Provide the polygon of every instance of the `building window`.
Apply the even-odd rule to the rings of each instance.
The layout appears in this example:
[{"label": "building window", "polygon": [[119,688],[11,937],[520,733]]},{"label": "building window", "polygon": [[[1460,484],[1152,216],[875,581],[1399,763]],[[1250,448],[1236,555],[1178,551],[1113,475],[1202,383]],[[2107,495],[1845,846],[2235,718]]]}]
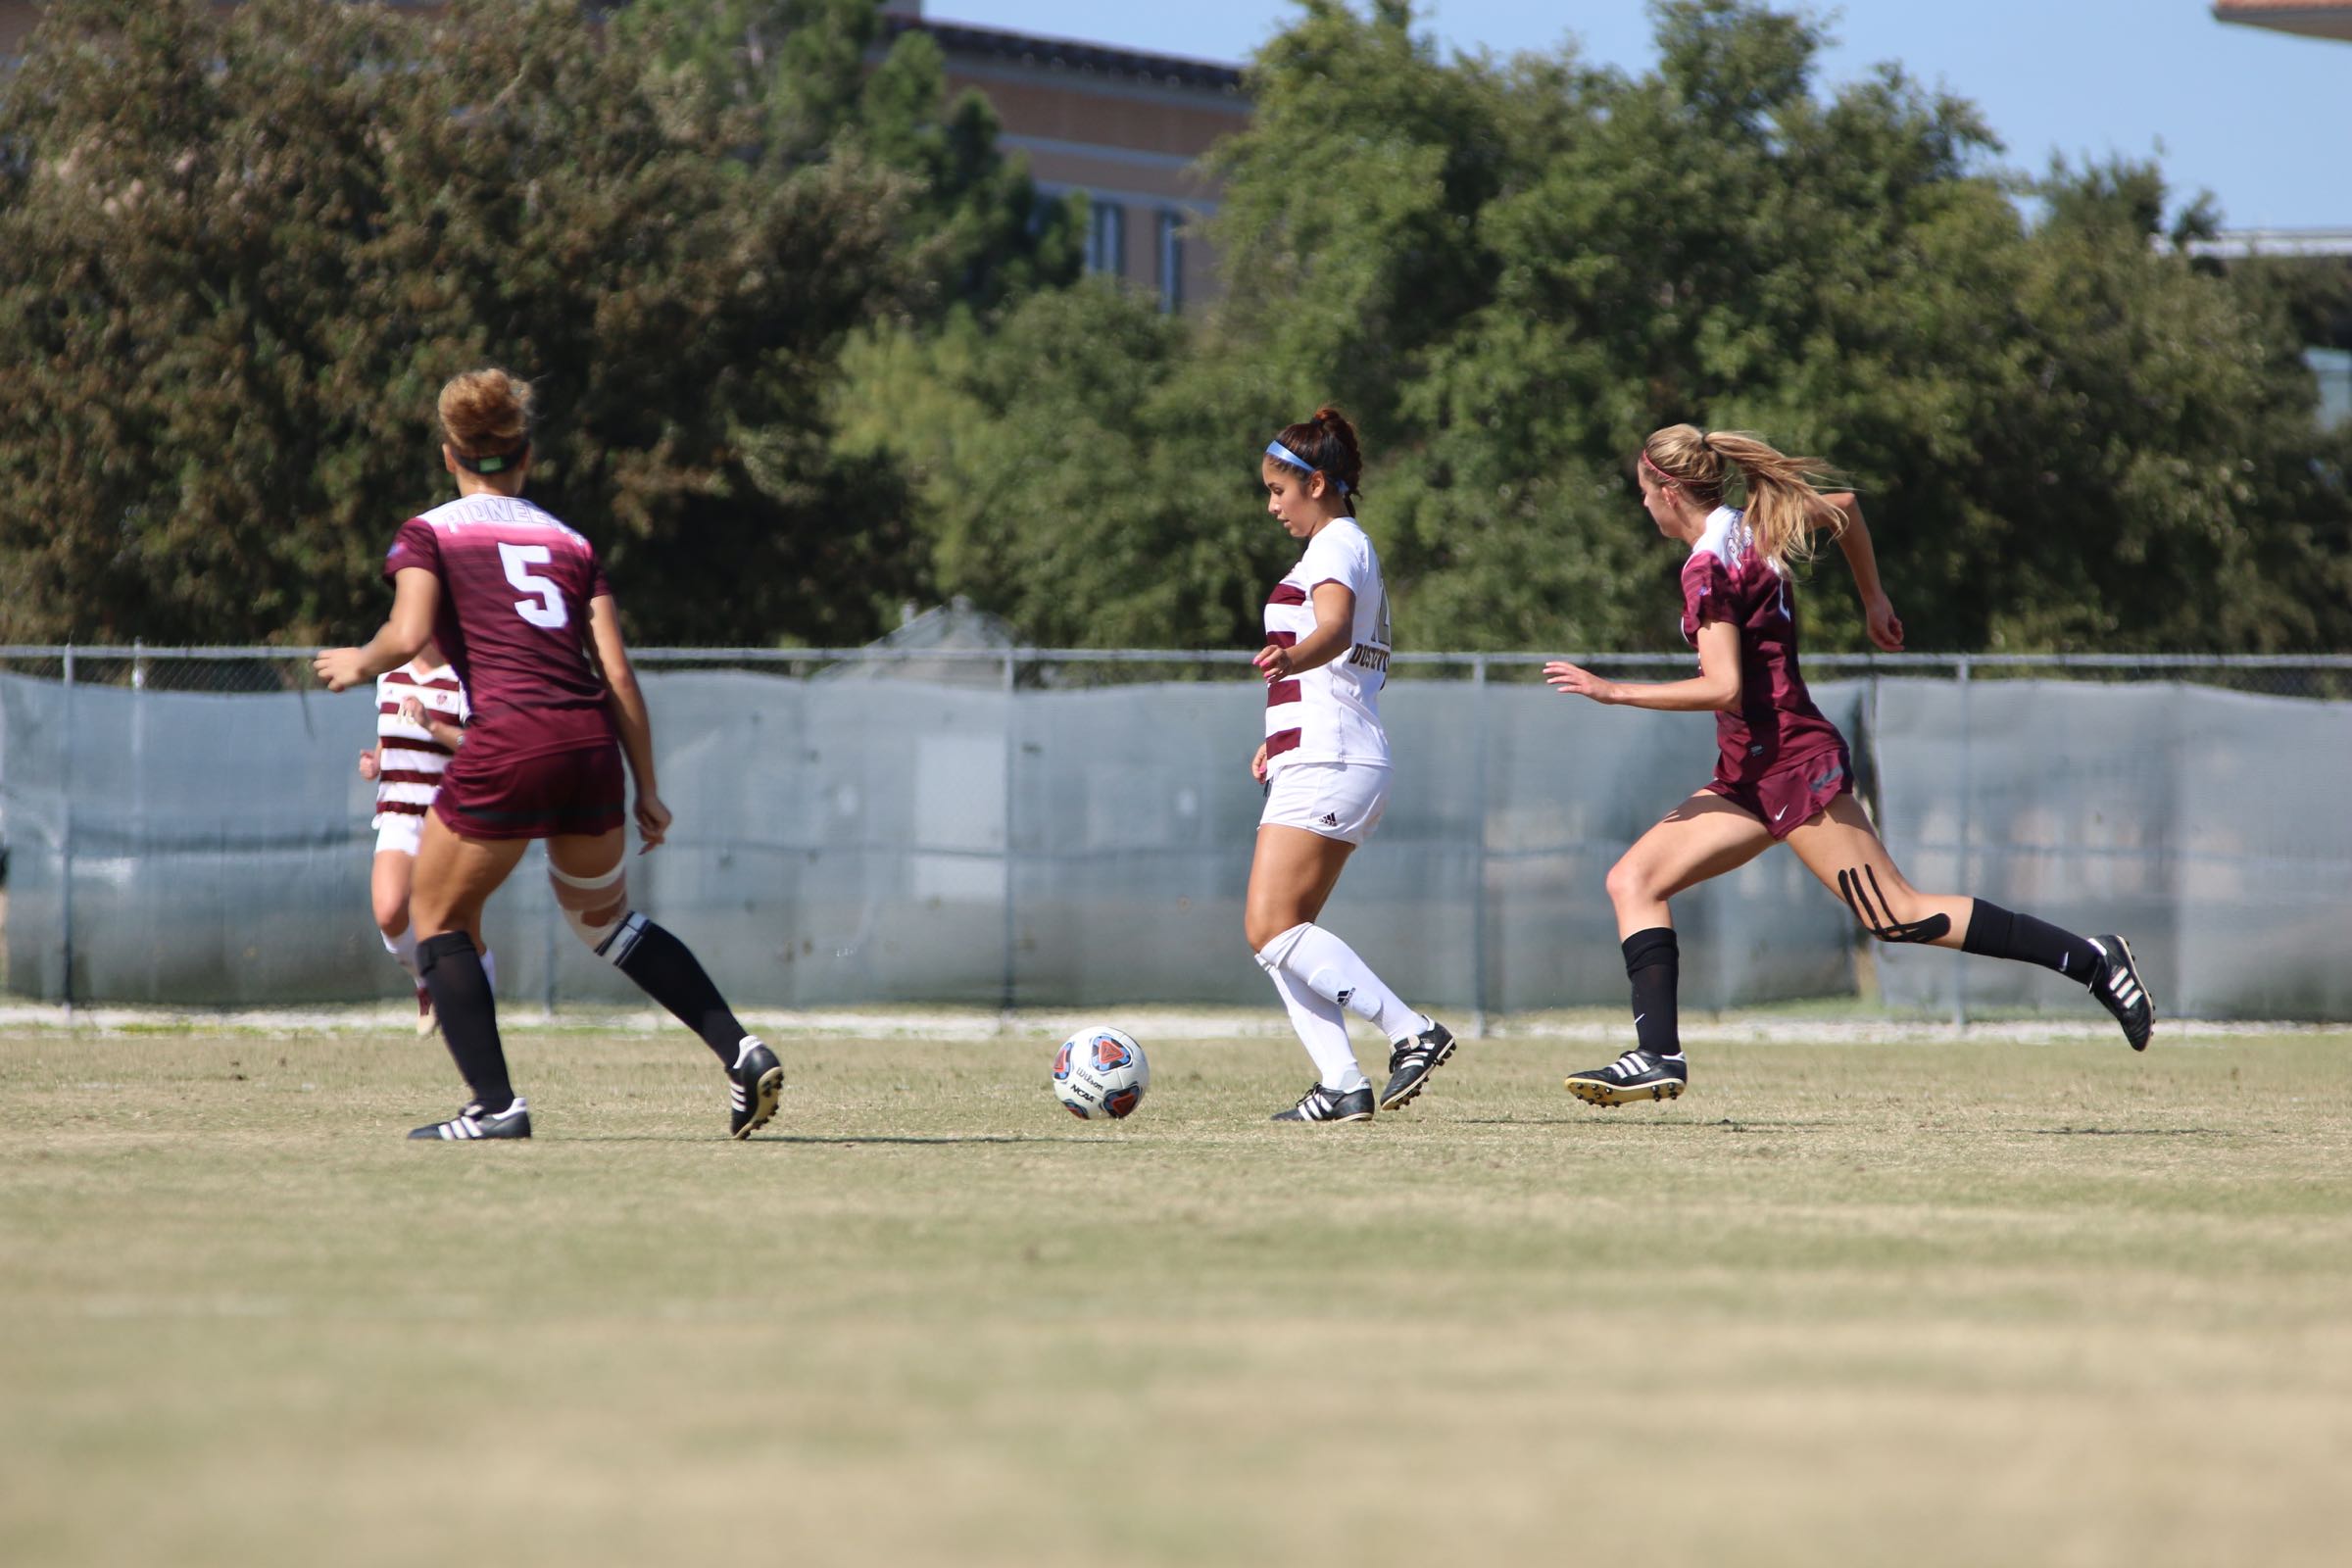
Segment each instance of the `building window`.
[{"label": "building window", "polygon": [[1121,204],[1090,197],[1090,228],[1086,257],[1087,271],[1119,276],[1125,271],[1124,240],[1125,228],[1125,210]]},{"label": "building window", "polygon": [[2311,348],[2305,356],[2316,375],[2319,391],[2319,420],[2323,428],[2332,428],[2352,421],[2352,351],[2327,348]]},{"label": "building window", "polygon": [[1183,235],[1184,214],[1174,209],[1161,209],[1156,218],[1159,300],[1163,314],[1181,310],[1184,299],[1184,248]]}]

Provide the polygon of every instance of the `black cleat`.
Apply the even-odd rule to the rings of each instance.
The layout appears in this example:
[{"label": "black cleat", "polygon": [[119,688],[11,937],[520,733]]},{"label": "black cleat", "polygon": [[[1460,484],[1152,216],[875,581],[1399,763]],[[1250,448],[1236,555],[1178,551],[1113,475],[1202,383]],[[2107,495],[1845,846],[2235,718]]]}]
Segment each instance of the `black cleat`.
[{"label": "black cleat", "polygon": [[2129,943],[2119,935],[2107,934],[2087,939],[2105,962],[2087,987],[2117,1019],[2133,1051],[2144,1051],[2153,1033],[2153,1003],[2138,973]]},{"label": "black cleat", "polygon": [[773,1052],[756,1037],[745,1037],[740,1047],[738,1063],[729,1073],[731,1106],[730,1136],[741,1141],[771,1121],[777,1107],[784,1073]]},{"label": "black cleat", "polygon": [[467,1105],[451,1120],[416,1128],[407,1135],[410,1140],[444,1141],[472,1141],[492,1139],[531,1139],[532,1133],[526,1102],[517,1096],[507,1109],[492,1116],[478,1102]]},{"label": "black cleat", "polygon": [[1428,1027],[1413,1038],[1397,1044],[1390,1059],[1392,1075],[1379,1100],[1379,1109],[1385,1111],[1398,1109],[1420,1094],[1433,1070],[1446,1061],[1455,1051],[1455,1039],[1444,1025],[1431,1019]]},{"label": "black cleat", "polygon": [[1654,1055],[1636,1048],[1604,1067],[1568,1075],[1563,1086],[1577,1097],[1594,1104],[1612,1107],[1643,1100],[1668,1100],[1678,1098],[1687,1086],[1688,1066],[1685,1058]]},{"label": "black cleat", "polygon": [[1354,1090],[1344,1093],[1326,1087],[1318,1082],[1305,1093],[1295,1106],[1271,1117],[1275,1121],[1317,1122],[1352,1122],[1372,1119],[1375,1111],[1372,1090],[1368,1083]]}]

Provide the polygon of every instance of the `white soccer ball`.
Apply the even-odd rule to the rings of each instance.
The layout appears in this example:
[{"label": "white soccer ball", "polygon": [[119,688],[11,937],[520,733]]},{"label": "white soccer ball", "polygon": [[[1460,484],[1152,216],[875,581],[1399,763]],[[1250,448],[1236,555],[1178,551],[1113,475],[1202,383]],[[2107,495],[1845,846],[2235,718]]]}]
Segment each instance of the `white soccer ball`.
[{"label": "white soccer ball", "polygon": [[1097,1117],[1125,1118],[1141,1103],[1149,1085],[1150,1068],[1142,1048],[1131,1036],[1113,1027],[1092,1026],[1072,1034],[1060,1044],[1054,1063],[1053,1086],[1057,1099],[1071,1113],[1085,1120]]}]

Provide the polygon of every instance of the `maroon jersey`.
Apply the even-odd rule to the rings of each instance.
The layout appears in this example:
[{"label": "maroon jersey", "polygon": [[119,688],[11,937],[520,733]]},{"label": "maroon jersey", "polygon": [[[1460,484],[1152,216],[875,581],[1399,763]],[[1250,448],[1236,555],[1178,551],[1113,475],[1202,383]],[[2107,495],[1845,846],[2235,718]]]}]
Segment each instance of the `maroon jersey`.
[{"label": "maroon jersey", "polygon": [[1699,629],[1710,622],[1728,621],[1739,628],[1743,691],[1740,710],[1718,712],[1718,781],[1737,785],[1754,784],[1778,766],[1813,759],[1845,744],[1836,727],[1813,704],[1799,668],[1793,588],[1788,577],[1758,553],[1740,510],[1715,509],[1682,572],[1684,636],[1695,645]]},{"label": "maroon jersey", "polygon": [[434,637],[466,687],[471,710],[465,755],[480,748],[498,758],[516,759],[609,743],[616,736],[606,706],[606,688],[585,653],[589,601],[612,591],[587,540],[536,505],[518,498],[480,493],[437,508],[402,525],[384,564],[387,581],[403,568],[427,568],[442,580]]}]

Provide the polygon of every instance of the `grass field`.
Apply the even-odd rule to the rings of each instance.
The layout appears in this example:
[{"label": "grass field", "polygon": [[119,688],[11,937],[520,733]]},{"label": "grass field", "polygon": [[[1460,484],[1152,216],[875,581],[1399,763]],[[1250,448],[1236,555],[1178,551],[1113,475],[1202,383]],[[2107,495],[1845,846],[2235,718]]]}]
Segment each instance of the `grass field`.
[{"label": "grass field", "polygon": [[774,1560],[805,1564],[2085,1564],[2343,1563],[2352,1545],[2352,1035],[2202,1038],[2134,1056],[2116,1042],[1694,1046],[1694,1093],[1676,1104],[1597,1111],[1559,1092],[1560,1071],[1605,1059],[1592,1044],[1471,1041],[1413,1110],[1358,1128],[1275,1128],[1263,1120],[1311,1076],[1293,1045],[1152,1038],[1153,1094],[1130,1124],[1078,1124],[1050,1100],[1044,1039],[780,1041],[792,1081],[770,1137],[727,1143],[721,1079],[685,1035],[518,1033],[510,1044],[541,1136],[529,1146],[412,1146],[398,1135],[458,1100],[439,1045],[395,1035],[12,1033],[0,1053],[0,1562],[209,1564]]}]

